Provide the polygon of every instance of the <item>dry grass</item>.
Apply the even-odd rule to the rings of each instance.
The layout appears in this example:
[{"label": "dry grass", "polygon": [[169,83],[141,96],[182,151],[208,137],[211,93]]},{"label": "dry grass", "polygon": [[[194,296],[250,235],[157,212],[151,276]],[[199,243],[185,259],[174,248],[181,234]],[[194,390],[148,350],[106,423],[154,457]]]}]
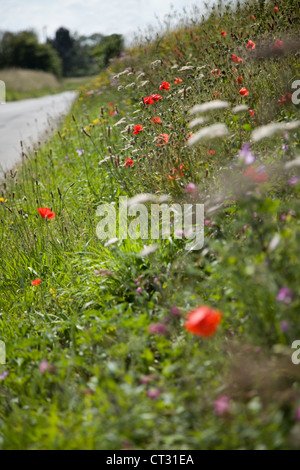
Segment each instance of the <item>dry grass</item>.
[{"label": "dry grass", "polygon": [[14,91],[22,93],[37,90],[48,88],[60,88],[61,85],[57,78],[52,74],[41,71],[29,70],[12,68],[10,69],[4,69],[0,71],[0,79],[4,81],[6,85],[7,91]]}]

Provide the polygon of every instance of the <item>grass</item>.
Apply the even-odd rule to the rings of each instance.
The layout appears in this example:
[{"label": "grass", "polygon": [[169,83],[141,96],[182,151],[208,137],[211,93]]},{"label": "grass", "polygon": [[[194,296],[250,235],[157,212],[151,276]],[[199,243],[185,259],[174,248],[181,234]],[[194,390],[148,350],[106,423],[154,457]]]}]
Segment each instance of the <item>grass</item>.
[{"label": "grass", "polygon": [[[148,40],[141,37],[129,52],[82,90],[63,128],[48,144],[29,157],[25,148],[21,167],[7,174],[0,191],[0,289],[0,336],[7,348],[7,364],[0,367],[0,447],[6,449],[287,449],[299,447],[300,368],[292,359],[292,342],[300,338],[299,317],[299,185],[298,181],[299,127],[272,134],[268,128],[266,137],[256,141],[253,131],[269,123],[285,123],[299,120],[299,106],[281,96],[291,94],[291,79],[300,75],[294,44],[298,42],[299,20],[292,1],[283,0],[273,3],[246,2],[236,10],[215,8],[205,20],[196,10],[178,21],[178,26]],[[140,194],[168,195],[174,203],[205,203],[205,246],[199,251],[187,252],[185,239],[139,240],[124,239],[108,246],[96,237],[97,207],[104,202],[118,207],[118,197]],[[184,328],[187,313],[201,305],[222,311],[222,323],[210,338],[196,336]],[[192,106],[218,99],[228,102],[227,107],[205,112],[206,122],[190,127]],[[190,145],[197,137],[199,129],[217,123],[227,125],[228,135],[218,139],[209,131],[209,138]],[[56,213],[53,220],[43,219],[36,209],[41,207],[48,207]],[[251,144],[250,163],[238,155],[246,142]],[[160,93],[160,100],[146,106],[141,98]],[[155,243],[158,249],[146,256],[140,255],[145,245]],[[159,146],[158,134],[168,134],[168,142]],[[134,125],[143,125],[143,133],[133,135]],[[163,80],[170,83],[170,90],[158,89]],[[246,48],[249,39],[257,45],[253,51]],[[284,42],[283,49],[274,47],[276,39]],[[243,63],[232,62],[232,54],[243,59]],[[238,92],[243,86],[250,92],[246,97]],[[153,117],[161,117],[162,124],[154,124]],[[30,284],[37,278],[42,281],[37,287]],[[237,105],[247,106],[241,111],[234,110]],[[128,157],[134,164],[125,166]]]},{"label": "grass", "polygon": [[0,79],[6,83],[6,100],[7,102],[25,99],[42,97],[46,95],[59,93],[65,91],[77,90],[78,87],[82,86],[91,81],[92,77],[74,77],[58,80],[53,74],[40,71],[13,68],[0,70]]}]

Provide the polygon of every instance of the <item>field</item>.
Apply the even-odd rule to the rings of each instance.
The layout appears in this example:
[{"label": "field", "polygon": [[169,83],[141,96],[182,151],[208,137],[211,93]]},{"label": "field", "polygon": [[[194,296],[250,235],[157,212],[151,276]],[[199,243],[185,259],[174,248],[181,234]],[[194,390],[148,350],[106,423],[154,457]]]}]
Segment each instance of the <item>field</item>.
[{"label": "field", "polygon": [[4,81],[6,85],[6,102],[24,99],[41,97],[50,94],[54,94],[69,90],[74,90],[90,81],[93,77],[70,78],[59,80],[52,74],[41,71],[19,69],[10,69],[6,69],[0,70],[0,80]]},{"label": "field", "polygon": [[[237,7],[214,8],[205,18],[196,8],[183,16],[172,13],[159,34],[149,30],[119,59],[114,61],[108,70],[80,89],[80,95],[64,125],[48,143],[30,156],[24,147],[23,164],[6,175],[0,187],[0,337],[6,346],[6,364],[0,365],[0,449],[278,449],[297,449],[300,445],[300,269],[300,207],[299,196],[300,94],[294,82],[300,79],[299,48],[299,11],[292,0],[245,2]],[[189,251],[189,233],[174,232],[160,239],[123,238],[111,232],[107,241],[99,238],[99,206],[105,203],[119,214],[121,195],[149,207],[150,202],[166,200],[175,204],[204,204],[204,247]]]}]

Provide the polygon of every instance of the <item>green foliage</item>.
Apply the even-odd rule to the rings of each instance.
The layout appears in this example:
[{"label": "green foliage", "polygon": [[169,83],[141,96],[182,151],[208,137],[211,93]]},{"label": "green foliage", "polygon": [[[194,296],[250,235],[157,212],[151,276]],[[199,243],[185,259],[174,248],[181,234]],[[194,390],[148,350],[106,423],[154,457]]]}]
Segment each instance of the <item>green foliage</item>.
[{"label": "green foliage", "polygon": [[[291,363],[291,343],[299,337],[299,245],[300,237],[299,164],[294,161],[299,154],[300,136],[298,127],[254,142],[250,134],[262,124],[297,121],[300,107],[289,101],[279,104],[283,94],[290,93],[290,78],[298,76],[299,68],[293,43],[300,24],[291,0],[277,1],[279,12],[275,14],[273,2],[245,3],[236,10],[215,8],[201,23],[195,16],[180,21],[180,26],[139,44],[83,89],[61,132],[28,160],[25,148],[20,171],[7,173],[0,190],[0,339],[6,342],[7,364],[1,367],[0,396],[0,448],[9,449],[299,449],[300,366]],[[166,194],[176,203],[205,203],[205,245],[200,251],[185,251],[186,241],[172,237],[159,241],[156,251],[144,257],[139,255],[146,241],[126,239],[107,246],[96,237],[97,206],[104,202],[118,206],[118,197],[150,192],[156,196]],[[207,339],[194,336],[183,328],[187,312],[202,304],[222,311],[222,322],[215,335]],[[229,102],[228,108],[205,112],[206,121],[190,129],[190,110],[195,104],[210,102],[217,97]],[[200,140],[197,145],[188,145],[189,134],[215,123],[227,124],[228,135],[221,139]],[[245,47],[249,39],[273,46],[277,38],[291,45],[282,53],[259,57]],[[249,143],[256,160],[252,165],[259,173],[253,173],[238,154],[245,143]],[[53,220],[42,219],[37,211],[39,207],[49,207],[57,214]],[[142,98],[160,92],[162,99],[147,106]],[[225,395],[230,407],[221,413],[215,402]],[[164,334],[154,334],[149,325],[162,323]],[[159,147],[158,136],[168,133],[169,141]],[[283,299],[278,295],[284,286],[293,293]],[[244,58],[244,63],[232,64],[232,53]],[[196,183],[196,193],[187,193],[186,183]],[[240,86],[248,87],[250,95],[241,98]],[[158,90],[162,81],[170,82],[170,90]],[[133,127],[142,124],[143,132],[135,136]],[[233,106],[244,104],[248,108],[237,113]],[[35,278],[42,279],[39,286],[30,285]],[[124,166],[128,157],[133,160],[133,166]],[[238,75],[243,75],[243,85],[236,83]],[[153,117],[161,117],[161,124],[153,123]],[[210,73],[219,68],[219,76]]]},{"label": "green foliage", "polygon": [[124,41],[122,35],[118,34],[113,34],[108,36],[103,37],[100,43],[95,47],[94,54],[98,59],[100,68],[101,70],[107,67],[111,59],[119,57],[124,48]]}]

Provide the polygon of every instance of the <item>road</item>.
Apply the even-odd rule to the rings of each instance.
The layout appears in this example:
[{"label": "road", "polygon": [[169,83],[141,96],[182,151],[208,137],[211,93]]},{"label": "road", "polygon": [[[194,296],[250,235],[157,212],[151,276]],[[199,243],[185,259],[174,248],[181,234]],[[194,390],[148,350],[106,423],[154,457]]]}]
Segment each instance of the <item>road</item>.
[{"label": "road", "polygon": [[20,141],[23,141],[25,146],[32,148],[32,145],[50,135],[57,125],[59,118],[68,113],[72,104],[76,97],[76,92],[65,92],[56,95],[52,95],[39,98],[6,103],[0,105],[0,173],[13,168],[21,160],[21,152]]}]

